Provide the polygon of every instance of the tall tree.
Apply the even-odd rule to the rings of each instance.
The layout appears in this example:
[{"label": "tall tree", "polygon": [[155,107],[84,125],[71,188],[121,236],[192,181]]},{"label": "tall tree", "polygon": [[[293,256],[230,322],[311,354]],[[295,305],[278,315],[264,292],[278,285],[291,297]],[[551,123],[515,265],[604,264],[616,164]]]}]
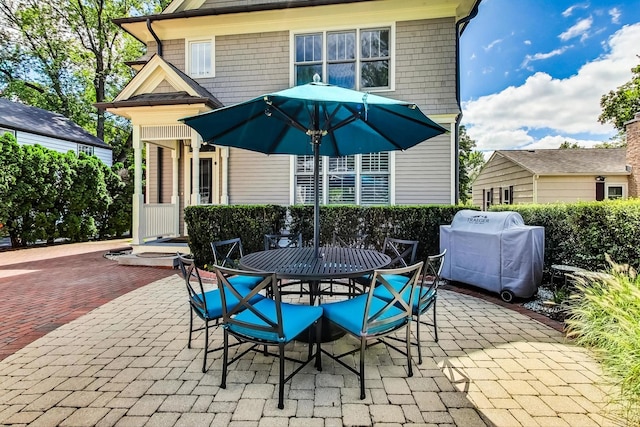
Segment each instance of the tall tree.
[{"label": "tall tree", "polygon": [[112,23],[112,18],[157,12],[165,0],[3,0],[0,4],[0,19],[4,24],[0,29],[0,96],[19,100],[27,104],[63,114],[108,143],[113,140],[123,143],[129,130],[127,124],[96,109],[92,104],[113,98],[133,75],[124,62],[141,56],[143,46]]},{"label": "tall tree", "polygon": [[578,149],[582,148],[576,141],[572,142],[565,140],[559,147],[559,149]]},{"label": "tall tree", "polygon": [[632,79],[619,87],[615,91],[611,91],[601,97],[600,104],[602,108],[602,112],[598,120],[602,123],[611,123],[622,135],[625,131],[625,127],[624,123],[633,119],[635,114],[640,112],[640,64],[632,69]]},{"label": "tall tree", "polygon": [[472,184],[485,162],[482,152],[475,150],[476,142],[466,133],[466,128],[463,124],[459,129],[459,184],[460,188],[459,199],[464,205],[469,201],[471,196]]}]

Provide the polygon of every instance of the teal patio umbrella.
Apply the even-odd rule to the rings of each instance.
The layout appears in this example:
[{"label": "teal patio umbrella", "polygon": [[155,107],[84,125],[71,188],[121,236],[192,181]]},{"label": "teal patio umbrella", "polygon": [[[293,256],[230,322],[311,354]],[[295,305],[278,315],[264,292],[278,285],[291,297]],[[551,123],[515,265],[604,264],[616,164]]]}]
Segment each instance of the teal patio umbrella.
[{"label": "teal patio umbrella", "polygon": [[196,130],[205,142],[223,146],[240,148],[268,154],[313,155],[314,161],[314,254],[319,257],[319,156],[340,156],[407,149],[430,138],[448,131],[431,120],[414,104],[318,82],[319,77],[313,76],[315,82],[260,96],[254,99],[194,116],[183,118],[181,121]]}]

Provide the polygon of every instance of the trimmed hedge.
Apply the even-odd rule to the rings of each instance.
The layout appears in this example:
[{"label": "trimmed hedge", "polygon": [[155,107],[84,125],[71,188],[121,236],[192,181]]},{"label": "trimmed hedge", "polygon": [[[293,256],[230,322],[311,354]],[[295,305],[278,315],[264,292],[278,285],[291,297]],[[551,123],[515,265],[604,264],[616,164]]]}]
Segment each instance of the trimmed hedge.
[{"label": "trimmed hedge", "polygon": [[214,206],[190,206],[185,208],[185,220],[188,231],[190,248],[198,265],[210,264],[214,261],[210,242],[240,237],[242,242],[244,253],[248,253],[263,250],[264,246],[264,235],[278,232],[284,227],[287,209],[283,206],[271,205],[218,205]]},{"label": "trimmed hedge", "polygon": [[637,268],[640,261],[640,199],[624,200],[537,205],[512,205],[494,206],[491,210],[502,211],[508,210],[519,212],[527,225],[536,225],[545,227],[545,265],[547,269],[553,264],[568,264],[595,271],[608,269],[609,265],[604,256],[608,253],[614,261],[621,264],[628,264]]},{"label": "trimmed hedge", "polygon": [[[185,209],[185,220],[190,238],[190,247],[199,266],[209,263],[214,259],[209,242],[237,237],[241,237],[245,253],[262,250],[264,246],[263,239],[264,234],[276,233],[283,229],[287,229],[292,233],[302,233],[305,247],[313,244],[313,207],[300,205],[286,207],[273,205],[243,205],[219,206],[190,206]],[[439,225],[450,224],[456,212],[469,207],[461,206],[437,205],[372,207],[351,206],[321,206],[320,237],[320,245],[326,245],[331,243],[333,231],[343,235],[368,234],[368,240],[372,247],[381,248],[386,235],[399,238],[420,241],[418,248],[418,259],[424,259],[427,255],[439,253]]]}]

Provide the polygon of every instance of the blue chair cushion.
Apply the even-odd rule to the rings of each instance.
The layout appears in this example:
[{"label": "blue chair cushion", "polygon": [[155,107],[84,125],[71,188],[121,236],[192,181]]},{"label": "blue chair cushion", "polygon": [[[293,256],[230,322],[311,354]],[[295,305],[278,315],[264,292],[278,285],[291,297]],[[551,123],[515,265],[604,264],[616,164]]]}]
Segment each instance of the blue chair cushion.
[{"label": "blue chair cushion", "polygon": [[[389,290],[384,286],[378,285],[374,291],[374,296],[386,301],[393,301],[393,296]],[[413,314],[417,314],[427,308],[431,303],[427,303],[424,307],[419,307],[420,295],[420,288],[418,287],[415,292],[412,304],[412,310]],[[407,282],[408,278],[407,277],[398,275],[397,278],[391,278],[389,281],[390,285],[397,291],[401,290],[403,285]],[[436,292],[435,289],[430,289],[426,287],[422,290],[422,294],[427,297],[428,302],[434,297]],[[405,294],[410,292],[410,288],[405,290]],[[388,280],[391,276],[387,276]]]},{"label": "blue chair cushion", "polygon": [[[216,289],[205,292],[205,296],[207,309],[206,317],[202,310],[196,309],[199,313],[200,317],[211,319],[221,318],[223,316],[222,309],[222,302],[219,289]],[[234,307],[239,301],[234,295],[229,292],[227,295],[227,305]],[[250,289],[238,286],[236,290],[243,295],[249,295]],[[253,303],[255,303],[265,298],[264,296],[257,294],[249,300]],[[201,299],[201,293],[196,296]]]},{"label": "blue chair cushion", "polygon": [[260,283],[263,277],[257,276],[253,276],[238,275],[234,276],[228,277],[228,281],[234,286],[241,286],[250,289],[252,289]]},{"label": "blue chair cushion", "polygon": [[[323,311],[321,307],[285,303],[281,303],[281,307],[284,337],[282,339],[284,343],[291,341],[316,321],[322,317]],[[256,338],[271,342],[279,342],[280,340],[276,332],[271,332],[256,330],[252,328],[229,324],[229,330],[233,332],[247,337]],[[271,299],[265,298],[253,305],[260,313],[271,321],[277,324],[276,306],[276,302]],[[261,326],[267,326],[269,325],[250,310],[245,310],[235,315],[234,319],[248,323]]]},{"label": "blue chair cushion", "polygon": [[[335,324],[339,326],[355,336],[359,337],[363,335],[362,331],[364,320],[364,313],[367,300],[369,294],[363,294],[348,300],[332,303],[322,304],[323,311],[323,316]],[[367,331],[367,335],[374,335],[393,330],[406,323],[406,318],[387,325],[381,325],[377,327],[371,328]],[[375,297],[372,300],[369,314],[372,315],[382,309],[387,302]],[[395,316],[405,311],[395,307],[389,307],[385,313],[380,318],[380,320]]]}]

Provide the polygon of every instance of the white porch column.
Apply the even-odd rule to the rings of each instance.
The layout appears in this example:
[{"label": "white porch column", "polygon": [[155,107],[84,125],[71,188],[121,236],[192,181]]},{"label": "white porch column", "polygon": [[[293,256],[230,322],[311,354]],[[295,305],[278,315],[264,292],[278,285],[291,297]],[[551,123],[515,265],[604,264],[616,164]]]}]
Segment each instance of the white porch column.
[{"label": "white porch column", "polygon": [[171,204],[173,204],[175,208],[175,222],[174,226],[175,234],[179,236],[181,234],[179,228],[180,217],[179,190],[179,182],[178,178],[179,168],[179,162],[181,145],[181,141],[176,141],[175,148],[172,153],[172,189]]},{"label": "white porch column", "polygon": [[191,204],[196,206],[200,204],[199,175],[200,177],[199,168],[199,152],[201,144],[201,138],[196,132],[192,130],[191,144],[192,152],[192,185],[191,200]]},{"label": "white porch column", "polygon": [[133,125],[132,134],[132,143],[134,151],[134,190],[132,204],[132,244],[137,245],[143,244],[144,228],[144,196],[142,190],[142,149],[143,143],[140,138],[140,125]]},{"label": "white porch column", "polygon": [[229,204],[228,185],[228,169],[229,147],[223,147],[217,146],[220,151],[221,171],[221,191],[220,204],[227,205]]}]

